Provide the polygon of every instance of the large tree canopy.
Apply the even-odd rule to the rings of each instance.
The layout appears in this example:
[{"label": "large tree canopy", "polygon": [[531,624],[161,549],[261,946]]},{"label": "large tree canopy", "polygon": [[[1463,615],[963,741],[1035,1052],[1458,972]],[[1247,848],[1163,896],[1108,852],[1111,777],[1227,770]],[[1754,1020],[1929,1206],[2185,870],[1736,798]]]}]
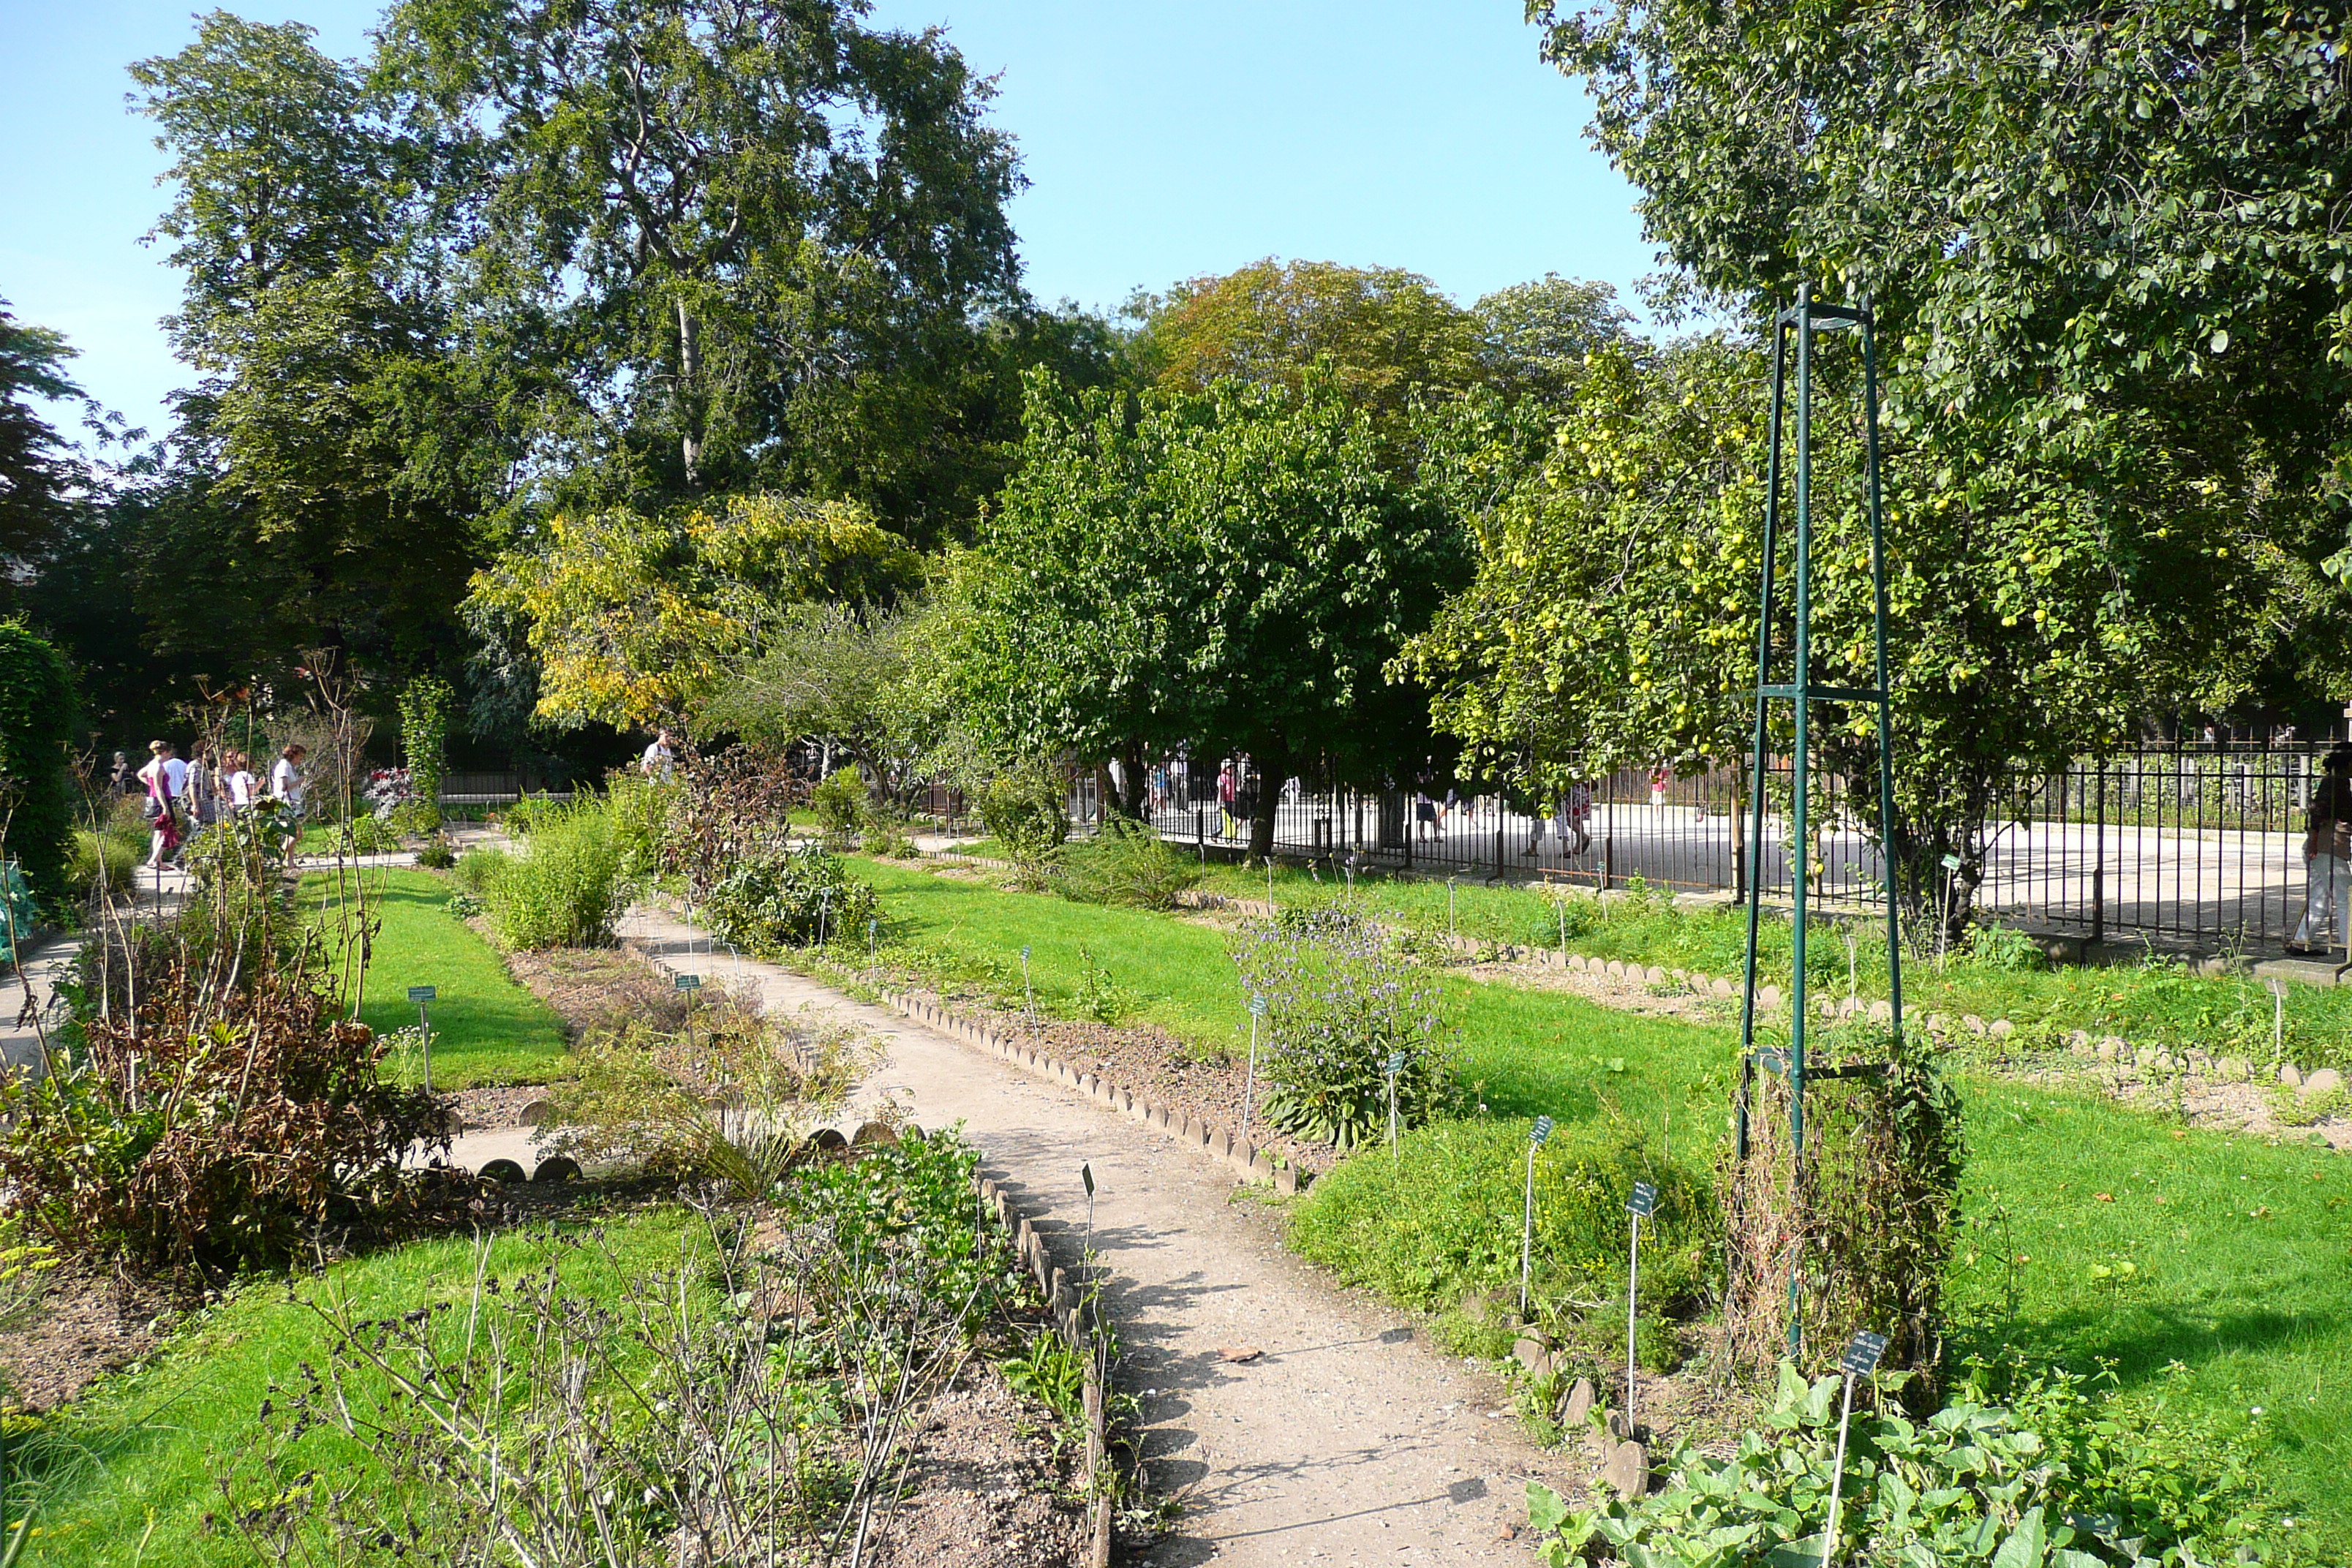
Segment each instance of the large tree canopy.
[{"label": "large tree canopy", "polygon": [[[1147,393],[1133,422],[1117,396],[1067,391],[1042,373],[1032,379],[1024,458],[977,552],[961,563],[951,593],[961,601],[952,657],[961,697],[1004,753],[1127,760],[1183,745],[1246,751],[1274,781],[1319,761],[1342,777],[1382,778],[1411,766],[1423,730],[1419,692],[1385,682],[1382,667],[1467,572],[1463,539],[1447,510],[1384,469],[1368,414],[1352,406],[1331,375],[1311,371],[1297,388],[1220,380],[1202,393]],[[1276,791],[1261,790],[1252,852],[1270,853]]]},{"label": "large tree canopy", "polygon": [[[1530,0],[1552,58],[1596,95],[1595,138],[1638,186],[1645,226],[1701,291],[1744,312],[1789,297],[1800,282],[1876,301],[1889,363],[1889,426],[1898,440],[1936,445],[1956,464],[1993,442],[2023,458],[2056,432],[2120,430],[2172,450],[2168,462],[2188,487],[2220,487],[2253,510],[2283,572],[2308,576],[2344,543],[2352,384],[2352,241],[2340,218],[2352,161],[2352,61],[2337,8],[2222,7],[2184,0],[1824,7],[1779,0],[1730,9],[1701,0],[1612,0],[1569,17]],[[2305,621],[2282,628],[2303,638],[2312,679],[2344,681],[2344,656],[2323,650],[2333,630]]]}]

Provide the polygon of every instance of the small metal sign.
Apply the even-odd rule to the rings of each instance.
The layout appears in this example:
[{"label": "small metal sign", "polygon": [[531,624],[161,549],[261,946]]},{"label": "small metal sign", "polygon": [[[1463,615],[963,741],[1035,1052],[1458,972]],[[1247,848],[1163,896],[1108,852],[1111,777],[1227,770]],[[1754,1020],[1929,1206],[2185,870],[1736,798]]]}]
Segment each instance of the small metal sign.
[{"label": "small metal sign", "polygon": [[698,990],[702,984],[702,977],[699,973],[679,973],[674,976],[674,987],[681,991]]},{"label": "small metal sign", "polygon": [[1400,1049],[1390,1056],[1385,1064],[1385,1072],[1392,1078],[1401,1073],[1408,1059],[1408,1053]]},{"label": "small metal sign", "polygon": [[1252,1016],[1261,1017],[1265,1016],[1268,1010],[1267,1002],[1263,994],[1253,993],[1249,998],[1248,1010]]},{"label": "small metal sign", "polygon": [[414,1003],[428,1003],[437,999],[437,993],[436,985],[413,985],[407,988],[408,1000]]},{"label": "small metal sign", "polygon": [[1851,1340],[1841,1360],[1841,1369],[1848,1374],[1858,1377],[1870,1375],[1879,1362],[1888,1343],[1887,1336],[1871,1331],[1859,1331]]},{"label": "small metal sign", "polygon": [[1555,1120],[1548,1116],[1538,1116],[1534,1121],[1529,1133],[1529,1143],[1538,1148],[1544,1146],[1555,1127]]},{"label": "small metal sign", "polygon": [[1024,963],[1030,961],[1032,950],[1030,945],[1024,944],[1021,951],[1021,955]]},{"label": "small metal sign", "polygon": [[1652,1183],[1642,1181],[1634,1184],[1627,1206],[1630,1213],[1640,1217],[1652,1217],[1655,1214],[1658,1198],[1658,1190]]},{"label": "small metal sign", "polygon": [[1090,1163],[1082,1163],[1080,1173],[1086,1195],[1091,1200],[1096,1193],[1096,1182],[1091,1170]]},{"label": "small metal sign", "polygon": [[1957,854],[1946,854],[1941,860],[1942,866],[1948,870],[1957,870],[1962,868],[1962,860]]}]

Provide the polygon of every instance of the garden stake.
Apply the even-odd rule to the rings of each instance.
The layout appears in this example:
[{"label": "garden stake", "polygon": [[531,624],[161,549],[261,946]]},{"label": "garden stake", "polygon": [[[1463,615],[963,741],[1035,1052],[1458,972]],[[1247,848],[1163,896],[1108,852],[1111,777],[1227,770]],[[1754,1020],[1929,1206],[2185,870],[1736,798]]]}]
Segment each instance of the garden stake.
[{"label": "garden stake", "polygon": [[1530,1130],[1523,1215],[1522,1263],[1519,1294],[1519,1312],[1523,1321],[1528,1309],[1531,1269],[1534,1168],[1537,1152],[1545,1144],[1554,1127],[1553,1118],[1538,1115]]},{"label": "garden stake", "polygon": [[2283,1033],[2284,1029],[2284,998],[2285,988],[2284,982],[2273,976],[2265,982],[2273,997],[2274,1005],[2273,1050],[2273,1067],[2284,1058]]},{"label": "garden stake", "polygon": [[825,945],[827,936],[830,896],[831,889],[827,887],[820,889],[820,923],[817,944],[820,950]]},{"label": "garden stake", "polygon": [[408,996],[419,1005],[423,1057],[423,1077],[425,1091],[429,1095],[433,1090],[430,1070],[430,1037],[428,1005],[436,996],[436,988],[432,985],[409,986]]},{"label": "garden stake", "polygon": [[1034,1028],[1036,1013],[1034,993],[1030,976],[1031,946],[1025,943],[1021,952],[1027,1011],[1032,1027]]},{"label": "garden stake", "polygon": [[1829,1568],[1838,1542],[1843,1461],[1856,1376],[1871,1373],[1888,1342],[1885,1336],[1867,1331],[1855,1333],[1840,1363],[1844,1375],[1843,1399],[1833,1472],[1832,1491],[1822,1559],[1822,1568]]},{"label": "garden stake", "polygon": [[1628,1315],[1628,1375],[1624,1410],[1627,1433],[1632,1436],[1635,1418],[1637,1300],[1638,1297],[1638,1248],[1639,1228],[1642,1219],[1654,1215],[1658,1194],[1654,1185],[1647,1182],[1636,1182],[1628,1203],[1630,1226]]},{"label": "garden stake", "polygon": [[878,918],[870,918],[868,922],[869,931],[869,976],[878,973]]},{"label": "garden stake", "polygon": [[1450,940],[1458,941],[1455,914],[1455,878],[1450,875],[1447,880],[1449,935]]},{"label": "garden stake", "polygon": [[694,1025],[695,1005],[703,978],[698,973],[679,973],[674,975],[674,989],[688,993],[687,1029],[689,1055],[694,1051]]},{"label": "garden stake", "polygon": [[1406,1053],[1401,1050],[1391,1054],[1385,1063],[1388,1096],[1389,1144],[1391,1154],[1392,1176],[1396,1171],[1398,1159],[1398,1131],[1397,1091],[1398,1077],[1406,1060]]},{"label": "garden stake", "polygon": [[1088,1205],[1087,1234],[1091,1237],[1094,1221],[1096,1184],[1089,1163],[1082,1163],[1080,1173]]},{"label": "garden stake", "polygon": [[1265,999],[1262,993],[1252,993],[1248,1005],[1250,1019],[1250,1047],[1244,1097],[1241,1111],[1241,1131],[1247,1136],[1254,1102],[1255,1067],[1257,1054],[1260,1020],[1267,1011]]}]

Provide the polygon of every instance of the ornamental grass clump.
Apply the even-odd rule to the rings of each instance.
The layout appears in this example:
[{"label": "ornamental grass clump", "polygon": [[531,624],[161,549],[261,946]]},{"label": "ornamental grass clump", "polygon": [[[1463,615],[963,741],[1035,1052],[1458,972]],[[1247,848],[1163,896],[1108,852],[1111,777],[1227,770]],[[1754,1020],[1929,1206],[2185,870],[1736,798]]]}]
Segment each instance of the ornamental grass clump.
[{"label": "ornamental grass clump", "polygon": [[1110,817],[1093,839],[1064,847],[1059,859],[1056,889],[1076,901],[1163,911],[1176,908],[1179,894],[1199,884],[1202,869],[1163,841],[1148,825]]},{"label": "ornamental grass clump", "polygon": [[1427,972],[1405,960],[1387,935],[1349,910],[1331,906],[1244,926],[1230,949],[1246,993],[1265,998],[1265,1015],[1259,1070],[1266,1089],[1258,1109],[1265,1120],[1286,1132],[1345,1149],[1383,1135],[1389,1113],[1389,1061],[1402,1056],[1395,1079],[1395,1108],[1400,1128],[1416,1126],[1456,1106],[1461,1097],[1454,1068],[1455,1043],[1438,982]]}]

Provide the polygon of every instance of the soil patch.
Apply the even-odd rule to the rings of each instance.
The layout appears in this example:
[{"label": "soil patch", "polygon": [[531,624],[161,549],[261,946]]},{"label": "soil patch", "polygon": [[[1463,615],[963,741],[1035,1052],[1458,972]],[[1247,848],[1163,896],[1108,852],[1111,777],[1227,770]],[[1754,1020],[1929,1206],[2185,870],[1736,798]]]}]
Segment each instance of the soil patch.
[{"label": "soil patch", "polygon": [[[503,953],[512,975],[557,1013],[575,1045],[585,1028],[620,1017],[635,1017],[660,1030],[682,1028],[688,1003],[667,975],[632,948],[615,947],[509,951]],[[476,928],[489,939],[485,921],[475,921]]]},{"label": "soil patch", "polygon": [[995,1364],[977,1359],[924,1411],[907,1467],[906,1489],[869,1545],[868,1560],[881,1568],[1063,1568],[1087,1561],[1092,1532],[1085,1509],[1076,1499],[1075,1453],[1056,1453],[1048,1435],[1052,1415],[1012,1391]]},{"label": "soil patch", "polygon": [[37,1298],[0,1331],[0,1382],[26,1410],[45,1414],[70,1402],[93,1380],[142,1358],[154,1346],[171,1313],[160,1289],[81,1268],[66,1267],[50,1275]]}]

